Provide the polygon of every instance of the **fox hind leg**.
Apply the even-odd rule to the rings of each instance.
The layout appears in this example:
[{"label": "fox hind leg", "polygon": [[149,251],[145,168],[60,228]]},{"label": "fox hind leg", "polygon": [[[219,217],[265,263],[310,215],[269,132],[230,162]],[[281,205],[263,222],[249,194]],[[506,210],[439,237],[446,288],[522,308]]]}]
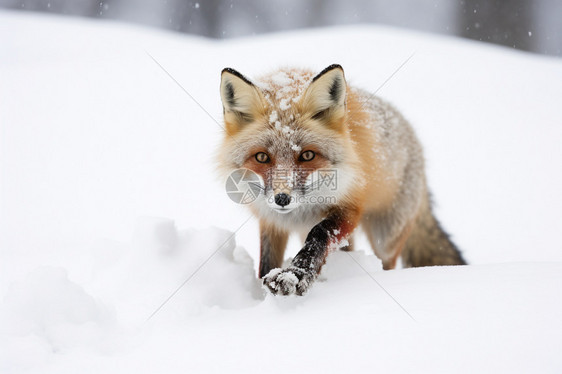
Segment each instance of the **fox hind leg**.
[{"label": "fox hind leg", "polygon": [[386,215],[376,215],[372,214],[363,216],[362,226],[364,230],[373,250],[378,258],[382,261],[383,269],[390,270],[395,268],[398,258],[400,257],[412,230],[413,222],[399,225],[393,217]]}]

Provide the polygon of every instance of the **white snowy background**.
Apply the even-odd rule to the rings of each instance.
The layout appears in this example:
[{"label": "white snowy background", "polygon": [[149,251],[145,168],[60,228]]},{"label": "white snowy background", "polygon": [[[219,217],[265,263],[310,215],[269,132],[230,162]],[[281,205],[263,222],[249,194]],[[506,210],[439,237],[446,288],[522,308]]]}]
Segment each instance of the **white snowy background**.
[{"label": "white snowy background", "polygon": [[[459,40],[379,27],[346,27],[297,32],[219,42],[118,24],[1,12],[0,17],[1,232],[0,277],[0,373],[124,373],[257,372],[264,373],[423,372],[561,372],[562,308],[562,245],[559,240],[562,220],[562,110],[562,61]],[[221,68],[232,67],[251,77],[284,65],[308,67],[319,70],[332,63],[343,64],[349,84],[375,91],[413,54],[411,58],[377,93],[395,104],[413,124],[426,149],[428,180],[436,200],[436,213],[471,265],[384,271],[362,237],[355,253],[332,253],[319,281],[305,297],[275,297],[265,294],[255,276],[259,247],[257,223],[244,208],[230,201],[214,171],[213,156],[222,135],[218,87]],[[299,250],[297,239],[290,241],[288,258]]]}]

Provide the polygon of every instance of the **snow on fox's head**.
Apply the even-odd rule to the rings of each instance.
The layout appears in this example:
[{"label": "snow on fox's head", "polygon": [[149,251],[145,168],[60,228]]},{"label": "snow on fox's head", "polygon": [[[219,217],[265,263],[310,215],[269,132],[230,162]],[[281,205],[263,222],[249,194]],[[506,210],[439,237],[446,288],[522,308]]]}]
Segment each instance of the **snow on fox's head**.
[{"label": "snow on fox's head", "polygon": [[[262,178],[265,201],[268,207],[280,213],[289,212],[303,203],[301,197],[327,193],[313,184],[326,179],[326,173],[333,173],[328,178],[333,181],[335,173],[339,181],[351,172],[350,148],[351,144],[345,120],[347,87],[343,71],[340,65],[332,65],[316,75],[306,70],[282,69],[259,79],[254,83],[236,71],[228,68],[223,70],[220,89],[224,112],[225,136],[219,155],[220,166],[227,174],[236,169],[243,168],[250,169]],[[340,194],[346,188],[342,184]]]}]

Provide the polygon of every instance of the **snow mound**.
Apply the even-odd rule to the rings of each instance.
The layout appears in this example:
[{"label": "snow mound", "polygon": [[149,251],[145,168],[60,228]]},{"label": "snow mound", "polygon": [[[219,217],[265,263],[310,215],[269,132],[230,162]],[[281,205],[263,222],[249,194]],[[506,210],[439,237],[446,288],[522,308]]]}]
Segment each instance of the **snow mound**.
[{"label": "snow mound", "polygon": [[98,302],[79,285],[69,280],[68,275],[65,269],[53,267],[40,267],[28,275],[24,280],[13,282],[0,307],[0,332],[9,336],[7,343],[3,349],[6,359],[0,362],[0,367],[6,370],[30,367],[48,360],[50,354],[85,349],[102,353],[102,343],[107,327],[113,323],[113,316],[111,310]]},{"label": "snow mound", "polygon": [[25,280],[12,283],[10,288],[3,301],[3,310],[9,322],[3,324],[3,330],[7,330],[14,334],[23,335],[32,333],[41,335],[52,329],[64,324],[75,325],[83,325],[90,322],[98,323],[106,313],[100,305],[80,286],[68,279],[68,275],[65,269],[50,267],[40,267],[27,276]]},{"label": "snow mound", "polygon": [[144,217],[137,220],[131,244],[122,251],[122,255],[112,265],[101,269],[95,282],[97,291],[104,292],[110,291],[109,296],[121,303],[125,300],[137,307],[131,309],[124,305],[128,314],[121,316],[125,320],[134,320],[138,325],[154,313],[162,306],[163,310],[171,309],[182,315],[188,312],[197,313],[202,306],[235,309],[255,305],[263,296],[260,284],[254,273],[253,261],[243,248],[236,246],[233,233],[217,228],[177,230],[174,222],[168,219],[151,217]]},{"label": "snow mound", "polygon": [[[49,359],[51,354],[68,354],[81,350],[102,354],[121,350],[120,346],[130,344],[130,334],[141,329],[152,319],[165,319],[166,323],[181,322],[188,316],[202,313],[202,309],[236,309],[253,307],[265,297],[260,282],[254,275],[253,261],[244,249],[236,246],[233,233],[218,228],[177,230],[172,220],[152,217],[143,217],[138,220],[130,244],[104,242],[104,248],[93,252],[103,257],[109,252],[114,252],[110,263],[101,259],[94,259],[97,265],[86,289],[69,279],[66,269],[59,267],[38,267],[22,280],[11,282],[1,305],[1,331],[6,337],[10,349],[4,352],[3,368],[28,368]],[[26,359],[29,352],[33,352],[34,360]]]}]

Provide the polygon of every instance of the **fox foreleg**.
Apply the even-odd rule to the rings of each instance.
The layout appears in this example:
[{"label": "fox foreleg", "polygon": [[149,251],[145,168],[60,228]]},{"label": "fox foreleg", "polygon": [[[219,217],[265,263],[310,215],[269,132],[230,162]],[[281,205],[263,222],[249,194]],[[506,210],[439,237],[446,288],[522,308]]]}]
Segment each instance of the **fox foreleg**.
[{"label": "fox foreleg", "polygon": [[288,232],[276,228],[264,222],[260,222],[260,260],[258,277],[262,278],[272,270],[272,269],[281,267],[283,262],[283,257],[286,247],[288,239]]},{"label": "fox foreleg", "polygon": [[263,279],[264,286],[274,294],[288,295],[292,294],[301,295],[305,294],[316,279],[322,268],[330,251],[343,247],[347,245],[347,238],[351,235],[357,224],[357,220],[355,215],[351,216],[347,214],[336,213],[329,216],[313,227],[306,238],[304,246],[297,254],[288,268],[284,269],[277,268],[270,271]]}]

